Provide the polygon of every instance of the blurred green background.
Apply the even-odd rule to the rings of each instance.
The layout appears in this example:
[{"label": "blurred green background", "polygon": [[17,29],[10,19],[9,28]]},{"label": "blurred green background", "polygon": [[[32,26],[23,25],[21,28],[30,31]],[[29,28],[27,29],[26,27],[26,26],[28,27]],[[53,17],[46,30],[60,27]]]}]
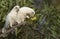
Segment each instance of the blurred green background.
[{"label": "blurred green background", "polygon": [[2,28],[4,26],[5,20],[6,15],[10,12],[13,7],[18,4],[19,6],[20,4],[20,8],[21,7],[25,6],[30,7],[35,10],[36,14],[34,15],[38,18],[37,19],[32,21],[33,20],[27,19],[29,20],[25,20],[27,21],[26,25],[21,27],[17,28],[17,32],[16,30],[14,34],[10,34],[6,37],[5,38],[1,37],[0,38],[1,39],[60,39],[60,0],[0,0],[0,28]]}]

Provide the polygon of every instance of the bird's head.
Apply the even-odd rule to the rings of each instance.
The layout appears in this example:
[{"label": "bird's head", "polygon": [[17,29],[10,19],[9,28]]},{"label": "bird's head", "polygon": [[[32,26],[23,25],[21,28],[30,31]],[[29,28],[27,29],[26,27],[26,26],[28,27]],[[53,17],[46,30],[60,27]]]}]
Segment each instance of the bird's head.
[{"label": "bird's head", "polygon": [[26,16],[26,18],[30,18],[34,16],[35,15],[35,11],[31,8],[27,7],[21,7],[20,10],[22,13],[22,14]]}]

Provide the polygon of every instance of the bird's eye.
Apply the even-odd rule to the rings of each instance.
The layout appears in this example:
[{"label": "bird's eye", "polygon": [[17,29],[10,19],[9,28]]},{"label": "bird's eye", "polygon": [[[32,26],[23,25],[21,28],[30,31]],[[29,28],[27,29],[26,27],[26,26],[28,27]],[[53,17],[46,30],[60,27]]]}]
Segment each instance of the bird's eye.
[{"label": "bird's eye", "polygon": [[33,11],[31,14],[35,14]]}]

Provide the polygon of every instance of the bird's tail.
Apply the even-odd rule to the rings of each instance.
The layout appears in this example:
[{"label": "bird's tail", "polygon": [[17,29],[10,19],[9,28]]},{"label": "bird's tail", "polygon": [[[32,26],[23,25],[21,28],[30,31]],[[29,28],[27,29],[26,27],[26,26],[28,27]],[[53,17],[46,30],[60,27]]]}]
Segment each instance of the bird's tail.
[{"label": "bird's tail", "polygon": [[2,33],[5,33],[7,29],[8,27],[9,29],[9,22],[5,22],[5,24],[3,28],[2,29]]},{"label": "bird's tail", "polygon": [[2,33],[5,33],[6,31],[6,29],[4,28],[2,28]]}]

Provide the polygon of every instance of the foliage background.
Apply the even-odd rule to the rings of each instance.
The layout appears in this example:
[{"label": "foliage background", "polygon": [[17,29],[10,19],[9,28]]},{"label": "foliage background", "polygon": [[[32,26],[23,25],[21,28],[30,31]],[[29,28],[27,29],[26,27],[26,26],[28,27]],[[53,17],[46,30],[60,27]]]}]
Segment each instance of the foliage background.
[{"label": "foliage background", "polygon": [[5,18],[6,16],[13,7],[18,4],[19,5],[21,6],[19,7],[26,6],[33,8],[36,12],[35,17],[36,15],[37,19],[33,21],[29,19],[28,21],[27,19],[27,25],[23,26],[20,28],[19,27],[17,31],[19,31],[14,33],[16,34],[10,34],[6,37],[5,38],[1,37],[0,38],[1,39],[60,39],[60,0],[0,0],[0,28],[2,28],[3,27],[5,22]]}]

